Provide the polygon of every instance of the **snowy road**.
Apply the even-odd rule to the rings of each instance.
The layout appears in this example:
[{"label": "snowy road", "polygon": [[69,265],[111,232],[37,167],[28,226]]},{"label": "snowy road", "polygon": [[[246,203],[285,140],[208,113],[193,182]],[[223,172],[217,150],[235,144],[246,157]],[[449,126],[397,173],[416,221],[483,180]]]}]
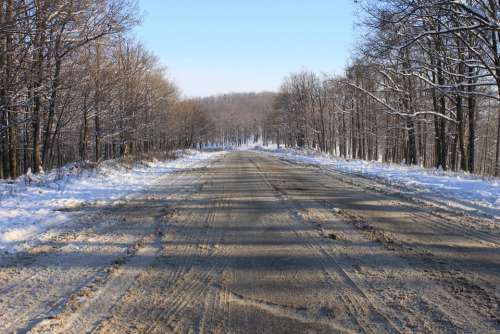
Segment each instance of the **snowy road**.
[{"label": "snowy road", "polygon": [[163,333],[167,332],[234,333],[329,333],[337,332],[396,333],[412,332],[445,333],[467,332],[490,333],[500,331],[500,235],[494,226],[488,233],[483,227],[489,223],[412,203],[394,194],[383,194],[368,190],[367,181],[325,171],[312,166],[292,164],[267,155],[248,152],[234,152],[221,157],[207,166],[165,177],[144,195],[115,206],[85,209],[66,230],[43,243],[18,254],[0,256],[0,332],[117,333]]}]

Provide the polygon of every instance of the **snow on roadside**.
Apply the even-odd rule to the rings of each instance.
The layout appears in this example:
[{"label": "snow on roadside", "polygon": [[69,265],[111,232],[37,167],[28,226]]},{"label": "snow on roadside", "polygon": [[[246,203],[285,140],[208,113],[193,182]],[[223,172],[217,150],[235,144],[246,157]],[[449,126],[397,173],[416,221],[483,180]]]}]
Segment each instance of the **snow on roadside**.
[{"label": "snow on roadside", "polygon": [[285,149],[272,149],[260,147],[256,150],[263,151],[286,160],[303,163],[318,165],[324,168],[369,178],[387,184],[402,187],[412,195],[446,204],[464,210],[489,216],[500,222],[500,179],[496,178],[488,179],[465,173],[451,172],[415,166],[408,166],[396,164],[389,164],[371,161],[355,160],[347,160],[320,153],[316,151]]},{"label": "snow on roadside", "polygon": [[184,151],[178,159],[166,161],[156,161],[137,164],[130,168],[112,161],[103,163],[95,170],[79,170],[74,163],[59,170],[55,170],[48,173],[34,176],[23,176],[13,182],[5,181],[0,181],[0,250],[14,251],[16,245],[29,239],[53,225],[64,222],[68,219],[68,214],[58,210],[62,208],[68,208],[91,204],[108,204],[119,199],[129,198],[151,185],[162,176],[178,171],[205,165],[210,161],[224,154],[224,151],[212,152]]}]

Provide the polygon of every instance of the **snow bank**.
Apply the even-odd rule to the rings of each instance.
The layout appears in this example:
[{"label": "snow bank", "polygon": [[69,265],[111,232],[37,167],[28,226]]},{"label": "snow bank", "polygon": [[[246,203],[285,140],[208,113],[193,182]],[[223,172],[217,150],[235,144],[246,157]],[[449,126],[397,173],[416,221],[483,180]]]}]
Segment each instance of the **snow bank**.
[{"label": "snow bank", "polygon": [[383,183],[401,187],[411,195],[440,202],[466,211],[470,211],[489,216],[500,221],[500,179],[496,178],[488,179],[465,173],[459,173],[419,167],[358,160],[347,160],[312,151],[285,149],[270,149],[261,147],[256,149],[290,161],[318,165],[328,169],[361,176],[376,180]]},{"label": "snow bank", "polygon": [[16,244],[27,240],[51,226],[68,220],[68,213],[57,211],[60,209],[92,204],[107,204],[119,199],[131,197],[155,182],[158,178],[167,174],[205,164],[209,161],[225,153],[223,152],[213,152],[183,151],[179,159],[167,161],[156,161],[137,164],[130,168],[113,161],[105,162],[95,170],[82,170],[75,164],[71,164],[61,169],[44,174],[24,176],[13,182],[5,181],[0,181],[0,249],[11,250]]}]

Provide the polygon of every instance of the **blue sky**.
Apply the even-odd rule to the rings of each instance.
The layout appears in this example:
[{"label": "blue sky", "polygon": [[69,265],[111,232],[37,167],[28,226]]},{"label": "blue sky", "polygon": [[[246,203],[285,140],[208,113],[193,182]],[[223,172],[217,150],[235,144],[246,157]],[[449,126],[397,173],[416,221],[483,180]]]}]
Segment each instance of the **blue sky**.
[{"label": "blue sky", "polygon": [[157,55],[185,96],[205,96],[229,92],[277,90],[283,78],[291,72],[307,69],[318,72],[341,73],[348,60],[355,40],[354,17],[355,6],[352,0],[160,0],[138,0],[143,19],[142,25],[135,29],[136,35]]}]

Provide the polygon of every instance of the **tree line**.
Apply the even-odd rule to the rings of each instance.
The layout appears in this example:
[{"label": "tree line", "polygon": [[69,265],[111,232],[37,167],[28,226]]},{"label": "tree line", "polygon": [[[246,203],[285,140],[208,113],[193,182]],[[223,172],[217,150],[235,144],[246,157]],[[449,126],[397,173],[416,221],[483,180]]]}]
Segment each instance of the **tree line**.
[{"label": "tree line", "polygon": [[102,160],[151,152],[167,151],[177,144],[178,139],[170,136],[180,124],[177,119],[172,119],[178,106],[178,90],[167,78],[165,71],[155,56],[129,34],[130,29],[139,22],[135,2],[123,0],[0,0],[0,178],[13,178],[28,171],[37,172],[80,160],[98,162]]},{"label": "tree line", "polygon": [[372,0],[356,1],[364,13],[361,17],[364,36],[344,74],[336,76],[320,75],[306,71],[291,74],[283,81],[278,93],[236,93],[198,99],[181,99],[178,91],[155,56],[128,33],[139,21],[135,3],[131,0],[0,0],[0,178],[13,178],[29,171],[38,172],[76,161],[98,161],[126,156],[138,157],[181,148],[246,144],[250,141],[273,142],[291,147],[312,148],[347,158],[411,164],[500,176],[500,105],[499,2],[492,0]]},{"label": "tree line", "polygon": [[440,0],[371,0],[358,2],[364,12],[362,24],[365,34],[364,41],[356,50],[351,64],[342,76],[326,77],[307,72],[295,73],[285,79],[275,102],[274,112],[269,115],[266,125],[273,130],[275,140],[288,146],[311,147],[345,157],[390,162],[412,164],[500,176],[500,86],[499,21],[500,3],[493,0],[444,1]]}]

